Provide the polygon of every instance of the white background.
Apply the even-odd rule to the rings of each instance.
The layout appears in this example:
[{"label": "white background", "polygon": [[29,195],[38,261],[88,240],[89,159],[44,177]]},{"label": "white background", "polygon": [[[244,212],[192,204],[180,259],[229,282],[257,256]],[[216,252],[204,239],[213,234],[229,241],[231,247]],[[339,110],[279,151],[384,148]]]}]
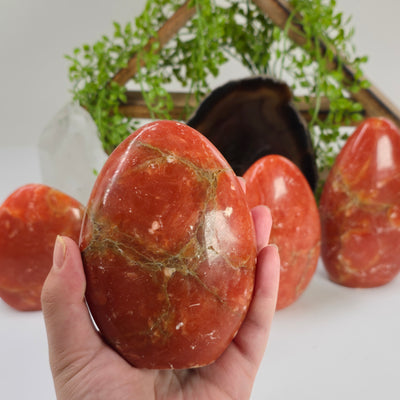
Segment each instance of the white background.
[{"label": "white background", "polygon": [[[55,0],[0,0],[0,146],[36,144],[42,130],[49,120],[70,98],[67,68],[68,64],[64,58],[64,54],[71,54],[74,48],[86,42],[92,43],[103,35],[113,33],[112,20],[124,23],[142,11],[145,0],[71,0],[67,1]],[[400,108],[400,80],[398,75],[400,55],[398,38],[400,31],[398,20],[400,4],[397,0],[338,0],[338,9],[353,17],[353,25],[356,29],[355,44],[359,55],[367,54],[370,58],[368,65],[364,68],[366,75]],[[224,71],[224,78],[236,75],[236,71]],[[243,71],[238,71],[239,76],[243,77]]]},{"label": "white background", "polygon": [[[321,264],[308,289],[298,302],[276,314],[268,347],[254,389],[253,400],[332,399],[400,399],[400,386],[398,376],[400,356],[400,276],[384,287],[366,290],[349,289],[330,283]],[[111,34],[113,20],[125,23],[143,9],[144,0],[69,0],[0,0],[0,203],[14,190],[23,184],[41,180],[36,144],[43,128],[59,109],[70,100],[67,66],[63,56],[85,42],[93,42],[103,34]],[[31,400],[55,399],[47,359],[47,345],[41,313],[18,313],[0,301],[0,398],[8,400],[33,399]],[[364,70],[368,78],[396,105],[400,108],[400,87],[399,70],[400,62],[398,17],[400,13],[400,3],[396,0],[338,0],[338,8],[348,15],[352,15],[356,33],[354,41],[359,55],[369,55],[369,61]],[[229,77],[243,77],[243,70],[232,68],[224,74],[224,81]]]}]

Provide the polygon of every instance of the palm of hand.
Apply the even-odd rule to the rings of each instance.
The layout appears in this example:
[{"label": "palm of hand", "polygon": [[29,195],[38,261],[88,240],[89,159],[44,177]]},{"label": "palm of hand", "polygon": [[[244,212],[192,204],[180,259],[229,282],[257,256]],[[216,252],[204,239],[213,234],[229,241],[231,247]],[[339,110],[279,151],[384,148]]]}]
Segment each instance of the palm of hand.
[{"label": "palm of hand", "polygon": [[[249,360],[245,358],[237,344],[233,343],[216,362],[206,367],[188,370],[144,370],[133,368],[103,343],[99,337],[98,349],[88,349],[88,354],[82,354],[73,360],[69,357],[68,364],[76,366],[76,370],[68,372],[68,369],[63,370],[60,374],[55,376],[56,389],[60,381],[60,391],[67,395],[61,398],[76,399],[91,399],[101,400],[117,399],[122,400],[141,399],[152,400],[169,399],[173,400],[196,399],[216,399],[220,400],[229,399],[245,399],[249,397],[256,369]],[[233,368],[236,376],[231,376]],[[92,351],[95,351],[95,357],[91,356]]]},{"label": "palm of hand", "polygon": [[90,317],[84,302],[85,280],[82,264],[78,247],[71,239],[63,238],[64,252],[63,264],[60,269],[53,267],[45,283],[42,294],[43,310],[48,336],[50,361],[58,400],[92,400],[170,399],[177,400],[228,399],[243,400],[249,398],[255,377],[264,352],[276,303],[279,274],[279,256],[275,246],[267,246],[271,225],[271,217],[267,208],[259,207],[252,210],[257,239],[258,255],[254,296],[245,320],[235,338],[219,359],[209,366],[188,370],[148,370],[134,368],[103,342],[91,323]]}]

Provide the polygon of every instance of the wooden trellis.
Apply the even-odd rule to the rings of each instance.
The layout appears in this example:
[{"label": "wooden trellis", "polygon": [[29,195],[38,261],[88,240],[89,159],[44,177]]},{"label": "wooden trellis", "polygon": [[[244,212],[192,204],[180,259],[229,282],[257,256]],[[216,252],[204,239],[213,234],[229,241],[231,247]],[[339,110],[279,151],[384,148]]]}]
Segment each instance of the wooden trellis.
[{"label": "wooden trellis", "polygon": [[[351,97],[362,105],[364,117],[385,117],[391,119],[400,129],[400,110],[382,93],[372,84],[368,89],[361,89],[356,93],[350,93]],[[194,7],[189,7],[189,0],[187,0],[160,29],[156,37],[150,39],[146,47],[149,49],[154,42],[159,41],[159,50],[175,36],[178,31],[195,15],[196,11]],[[285,0],[252,0],[271,20],[279,28],[284,29],[291,13],[291,6]],[[135,118],[150,118],[150,113],[140,92],[134,91],[127,91],[127,104],[121,105],[120,109],[123,115]],[[125,85],[137,72],[137,56],[133,55],[126,68],[122,69],[112,79],[120,85]],[[171,117],[178,117],[181,113],[188,100],[185,93],[171,93],[175,108],[171,113]],[[291,40],[299,46],[304,46],[304,37],[298,33],[302,31],[302,25],[298,23],[294,29],[289,29],[288,34]],[[296,107],[306,120],[309,118],[308,105],[301,99],[294,103]],[[345,63],[342,67],[349,84],[355,81],[354,71]],[[328,68],[334,69],[337,67],[339,55],[335,49],[331,49],[334,56]],[[321,103],[320,114],[327,114],[329,110],[329,104],[326,99]],[[326,44],[319,42],[322,52],[326,49]],[[189,100],[189,104],[195,105],[194,99]]]}]

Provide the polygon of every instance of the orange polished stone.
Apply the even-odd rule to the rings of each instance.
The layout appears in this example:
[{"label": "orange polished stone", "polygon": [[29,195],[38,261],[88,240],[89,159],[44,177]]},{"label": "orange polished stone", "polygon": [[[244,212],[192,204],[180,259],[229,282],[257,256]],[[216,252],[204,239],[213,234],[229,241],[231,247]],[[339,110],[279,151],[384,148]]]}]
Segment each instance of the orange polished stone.
[{"label": "orange polished stone", "polygon": [[183,124],[170,121],[158,121],[145,126],[129,137],[112,153],[97,179],[89,201],[80,242],[87,279],[86,298],[94,319],[106,341],[129,362],[137,367],[162,369],[195,367],[211,363],[226,349],[243,321],[252,296],[256,260],[255,234],[251,216],[245,197],[237,178],[227,163],[211,143],[195,130]]},{"label": "orange polished stone", "polygon": [[0,297],[11,306],[19,310],[27,311],[40,310],[41,306],[40,297],[43,284],[52,264],[52,257],[55,240],[58,234],[68,236],[77,241],[79,237],[83,212],[83,207],[79,202],[67,195],[57,190],[41,184],[32,184],[21,187],[11,194],[0,207]]},{"label": "orange polished stone", "polygon": [[400,270],[400,259],[398,255],[400,244],[400,132],[392,122],[382,118],[370,118],[363,122],[350,137],[338,156],[325,184],[320,203],[323,242],[322,249],[322,257],[331,280],[343,285],[353,287],[372,287],[387,284]]},{"label": "orange polished stone", "polygon": [[277,309],[281,309],[290,305],[303,293],[310,281],[315,271],[320,253],[320,243],[321,239],[319,213],[313,193],[307,181],[297,166],[285,157],[277,155],[269,155],[260,159],[249,168],[244,175],[246,182],[246,195],[250,208],[259,205],[266,205],[270,208],[273,222],[272,227],[270,241],[278,246],[281,260],[280,280],[277,305]]}]

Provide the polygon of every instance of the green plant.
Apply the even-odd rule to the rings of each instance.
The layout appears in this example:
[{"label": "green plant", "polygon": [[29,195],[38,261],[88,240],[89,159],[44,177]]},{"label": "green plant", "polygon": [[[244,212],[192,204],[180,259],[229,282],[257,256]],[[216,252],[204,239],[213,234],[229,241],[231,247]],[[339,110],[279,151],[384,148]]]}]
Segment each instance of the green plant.
[{"label": "green plant", "polygon": [[[348,131],[339,128],[361,121],[363,117],[361,104],[350,98],[350,94],[369,87],[370,83],[364,79],[361,67],[367,61],[367,57],[357,57],[352,42],[354,31],[350,26],[351,18],[344,18],[343,14],[336,11],[336,0],[290,0],[293,9],[290,23],[284,31],[276,31],[276,42],[284,41],[283,49],[278,47],[276,51],[277,73],[289,72],[293,93],[304,92],[304,97],[309,106],[310,117],[309,127],[317,157],[318,166],[321,171],[328,169],[332,164],[341,146],[348,136]],[[301,52],[287,37],[287,30],[293,26],[296,33],[304,37],[304,44]],[[329,100],[329,111],[325,118],[318,117],[323,97]],[[354,80],[350,80],[345,70],[345,65],[354,71]],[[299,25],[298,17],[301,13],[301,30],[295,28]]]},{"label": "green plant", "polygon": [[[158,30],[182,4],[182,0],[148,0],[143,12],[135,21],[134,25],[129,23],[124,27],[115,22],[112,38],[104,36],[93,45],[86,44],[74,50],[73,56],[66,56],[70,62],[69,76],[73,86],[72,91],[75,99],[90,112],[98,127],[104,148],[109,153],[129,134],[134,122],[123,116],[119,110],[120,104],[126,101],[126,88],[119,85],[111,79],[125,65],[133,54],[137,55],[138,71],[132,80],[141,90],[152,118],[170,118],[170,113],[174,105],[167,86],[172,82],[178,82],[199,102],[210,89],[210,77],[219,75],[221,67],[231,58],[237,59],[248,69],[250,74],[266,74],[286,80],[291,86],[295,95],[301,93],[310,105],[311,116],[309,125],[320,171],[330,167],[338,150],[338,142],[345,140],[346,134],[338,127],[362,119],[362,106],[350,99],[349,94],[367,86],[368,82],[362,79],[361,65],[366,62],[366,57],[354,57],[355,51],[351,42],[353,31],[349,26],[350,21],[337,12],[335,0],[290,0],[293,11],[284,30],[280,30],[251,0],[191,0],[190,4],[196,8],[196,14],[165,47],[161,48],[158,42],[153,42],[150,48],[145,48],[149,38],[155,37]],[[300,49],[289,37],[289,29],[295,29],[305,38],[305,45]],[[325,119],[320,118],[319,113],[322,97],[329,98],[330,110]],[[344,61],[354,70],[356,79],[349,83],[343,70]],[[188,104],[181,118],[185,120],[192,111]],[[338,64],[332,69],[330,65],[334,57]],[[298,14],[302,18],[300,30],[298,27]]]}]

